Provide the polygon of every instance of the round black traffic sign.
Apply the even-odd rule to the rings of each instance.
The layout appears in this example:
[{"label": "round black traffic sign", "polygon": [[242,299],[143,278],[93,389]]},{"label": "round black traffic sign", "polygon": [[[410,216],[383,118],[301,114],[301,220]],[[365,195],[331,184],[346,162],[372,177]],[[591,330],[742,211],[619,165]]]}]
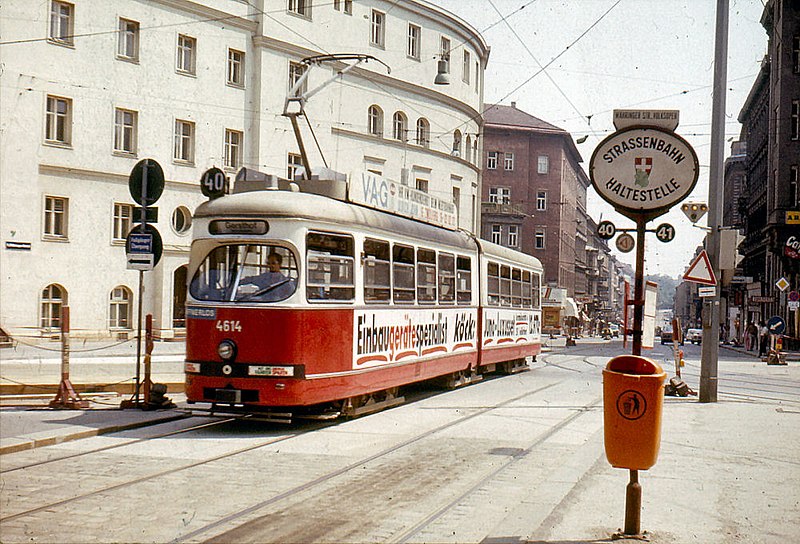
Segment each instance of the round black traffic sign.
[{"label": "round black traffic sign", "polygon": [[626,253],[632,251],[635,246],[635,242],[634,237],[627,233],[623,233],[617,238],[616,242],[616,246],[619,251]]},{"label": "round black traffic sign", "polygon": [[150,206],[158,200],[163,192],[165,181],[163,171],[158,162],[152,159],[143,159],[136,164],[129,175],[129,187],[130,193],[135,202],[141,206]]},{"label": "round black traffic sign", "polygon": [[673,240],[675,236],[675,230],[673,226],[667,223],[662,223],[655,229],[655,233],[658,240],[665,243],[669,242]]},{"label": "round black traffic sign", "polygon": [[226,193],[227,185],[227,178],[221,169],[214,167],[205,171],[201,178],[201,190],[204,196],[213,199],[219,198]]},{"label": "round black traffic sign", "polygon": [[597,233],[600,238],[606,240],[612,239],[616,233],[616,227],[612,222],[608,221],[601,221],[598,225],[597,229]]},{"label": "round black traffic sign", "polygon": [[768,320],[767,327],[770,333],[778,335],[782,335],[786,329],[786,323],[784,319],[779,316],[773,316]]},{"label": "round black traffic sign", "polygon": [[[126,238],[126,254],[141,253],[152,253],[154,266],[159,262],[163,252],[163,243],[159,232],[155,226],[149,223],[144,226],[140,224],[131,229]],[[150,252],[143,251],[141,247],[136,247],[138,243],[146,242],[149,236]]]}]

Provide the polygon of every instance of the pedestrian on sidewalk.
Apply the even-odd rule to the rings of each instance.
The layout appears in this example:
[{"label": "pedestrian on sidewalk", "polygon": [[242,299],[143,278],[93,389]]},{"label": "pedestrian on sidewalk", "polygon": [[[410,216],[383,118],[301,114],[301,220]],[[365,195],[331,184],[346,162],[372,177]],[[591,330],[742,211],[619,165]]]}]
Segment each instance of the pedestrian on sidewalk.
[{"label": "pedestrian on sidewalk", "polygon": [[769,339],[769,332],[767,327],[763,320],[759,322],[758,332],[759,334],[759,356],[761,357],[767,355]]},{"label": "pedestrian on sidewalk", "polygon": [[757,336],[757,329],[754,323],[750,321],[747,326],[745,330],[745,347],[746,351],[750,351],[755,349],[756,344],[755,344]]}]

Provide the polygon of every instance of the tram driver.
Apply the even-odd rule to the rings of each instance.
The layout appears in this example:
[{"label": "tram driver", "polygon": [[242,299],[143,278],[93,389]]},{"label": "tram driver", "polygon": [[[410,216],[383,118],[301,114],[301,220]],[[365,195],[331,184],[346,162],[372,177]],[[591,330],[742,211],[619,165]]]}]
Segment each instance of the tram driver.
[{"label": "tram driver", "polygon": [[242,279],[241,286],[253,286],[255,290],[239,299],[255,299],[265,301],[279,301],[288,298],[295,290],[295,282],[294,278],[287,277],[281,271],[283,259],[282,255],[272,250],[267,257],[267,270],[260,274],[248,277]]}]

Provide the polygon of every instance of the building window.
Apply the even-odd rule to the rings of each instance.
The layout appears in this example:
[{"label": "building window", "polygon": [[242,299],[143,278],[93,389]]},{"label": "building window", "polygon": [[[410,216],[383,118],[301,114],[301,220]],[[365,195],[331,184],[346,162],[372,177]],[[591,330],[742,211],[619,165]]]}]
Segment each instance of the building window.
[{"label": "building window", "polygon": [[538,158],[538,166],[537,170],[539,174],[547,174],[549,170],[549,161],[548,156],[540,155]]},{"label": "building window", "polygon": [[402,112],[399,111],[394,113],[393,118],[393,139],[401,141],[407,141],[407,119],[406,115]]},{"label": "building window", "polygon": [[171,227],[177,234],[182,235],[188,233],[191,227],[192,221],[192,215],[188,208],[184,206],[178,206],[173,212],[171,219]]},{"label": "building window", "polygon": [[242,152],[243,132],[229,129],[225,129],[225,148],[224,165],[225,167],[235,169],[240,167],[242,163]]},{"label": "building window", "polygon": [[118,286],[111,290],[109,308],[109,329],[131,329],[131,308],[132,292],[126,287],[122,286]]},{"label": "building window", "polygon": [[430,144],[430,126],[428,121],[424,118],[418,118],[416,125],[416,143],[419,145],[427,148]]},{"label": "building window", "polygon": [[177,70],[179,73],[195,75],[196,67],[196,39],[185,35],[178,35],[177,54]]},{"label": "building window", "polygon": [[371,22],[370,45],[377,46],[383,48],[385,44],[385,13],[373,9],[371,13]]},{"label": "building window", "polygon": [[62,306],[67,304],[67,293],[62,287],[55,284],[51,284],[44,288],[41,295],[40,304],[40,326],[44,331],[60,330],[61,326],[61,314]]},{"label": "building window", "polygon": [[455,130],[453,135],[452,154],[454,156],[459,157],[461,156],[462,138],[462,134],[459,130]]},{"label": "building window", "polygon": [[510,204],[510,187],[490,187],[489,194],[489,200],[491,203],[504,204]]},{"label": "building window", "polygon": [[[297,84],[307,69],[308,67],[302,64],[289,61],[289,90],[293,89]],[[293,96],[300,96],[306,92],[307,88],[307,80],[304,81],[300,88],[296,90]]]},{"label": "building window", "polygon": [[478,61],[476,59],[475,64],[475,69],[474,86],[474,90],[477,94],[479,91],[479,85],[480,65]]},{"label": "building window", "polygon": [[67,238],[68,200],[67,198],[51,196],[45,196],[44,221],[44,228],[43,232],[46,238],[58,238],[63,239]]},{"label": "building window", "polygon": [[127,236],[131,229],[132,225],[133,206],[129,204],[119,203],[114,203],[112,233],[112,240],[118,242],[125,241]]},{"label": "building window", "polygon": [[514,154],[512,153],[508,152],[504,153],[504,170],[509,171],[513,171],[514,169]]},{"label": "building window", "polygon": [[800,139],[800,100],[793,100],[791,106],[790,137],[792,140],[796,140]]},{"label": "building window", "polygon": [[177,161],[191,163],[194,161],[194,151],[195,125],[193,122],[182,120],[176,120],[175,124],[174,145],[174,159]]},{"label": "building window", "polygon": [[496,151],[488,151],[487,156],[486,169],[495,170],[497,169],[498,155],[499,153]]},{"label": "building window", "polygon": [[135,21],[119,18],[119,31],[117,57],[123,59],[133,61],[138,61],[139,57],[139,23]]},{"label": "building window", "polygon": [[440,53],[439,51],[440,60],[444,61],[444,73],[450,73],[450,57],[451,43],[449,39],[442,36],[440,40]]},{"label": "building window", "polygon": [[60,44],[69,45],[74,45],[73,33],[74,23],[74,5],[69,3],[54,0],[51,2],[50,17],[50,24],[49,41]]},{"label": "building window", "polygon": [[135,154],[137,150],[137,112],[125,109],[117,108],[115,111],[115,122],[114,151],[120,153],[131,154]]},{"label": "building window", "polygon": [[798,184],[800,180],[798,179],[799,173],[797,164],[790,167],[789,196],[789,200],[788,205],[790,209],[797,210],[800,205],[800,196],[798,193]]},{"label": "building window", "polygon": [[368,133],[382,138],[383,132],[383,113],[380,107],[373,105],[368,108]]},{"label": "building window", "polygon": [[287,162],[288,166],[287,172],[289,180],[294,180],[296,176],[304,171],[304,167],[301,155],[292,153],[289,153]]},{"label": "building window", "polygon": [[466,158],[467,162],[472,162],[472,143],[471,136],[467,134],[465,146]]},{"label": "building window", "polygon": [[407,56],[417,60],[420,60],[421,27],[410,23],[409,22],[408,27]]},{"label": "building window", "polygon": [[418,178],[415,181],[415,187],[416,189],[425,193],[428,193],[429,189],[429,180]]},{"label": "building window", "polygon": [[508,247],[518,247],[518,225],[508,225]]},{"label": "building window", "polygon": [[240,87],[244,87],[244,65],[245,53],[234,49],[228,49],[228,59],[227,82],[228,84]]},{"label": "building window", "polygon": [[470,53],[464,49],[463,53],[462,74],[462,81],[468,84],[470,83],[470,74],[471,60]]},{"label": "building window", "polygon": [[71,140],[72,103],[71,99],[52,96],[48,96],[46,105],[47,109],[46,114],[45,140],[50,143],[69,145]]},{"label": "building window", "polygon": [[502,229],[501,225],[495,224],[492,226],[491,239],[492,243],[500,245],[502,242]]},{"label": "building window", "polygon": [[795,73],[800,73],[800,36],[793,36],[792,55],[792,59],[793,69]]},{"label": "building window", "polygon": [[311,4],[309,0],[288,0],[288,11],[295,14],[300,15],[307,18],[310,18],[311,14],[310,10]]},{"label": "building window", "polygon": [[545,249],[545,244],[546,240],[545,229],[538,229],[535,231],[534,244],[535,249]]},{"label": "building window", "polygon": [[545,211],[547,208],[547,191],[537,191],[536,202],[536,211]]}]

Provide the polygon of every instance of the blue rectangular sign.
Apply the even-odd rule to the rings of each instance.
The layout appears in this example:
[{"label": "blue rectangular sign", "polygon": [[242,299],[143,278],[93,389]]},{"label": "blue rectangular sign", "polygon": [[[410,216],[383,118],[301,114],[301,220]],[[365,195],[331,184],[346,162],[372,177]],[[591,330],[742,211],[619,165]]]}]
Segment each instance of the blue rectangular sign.
[{"label": "blue rectangular sign", "polygon": [[129,252],[134,253],[145,254],[153,252],[153,238],[151,234],[147,233],[131,233],[130,236]]}]

